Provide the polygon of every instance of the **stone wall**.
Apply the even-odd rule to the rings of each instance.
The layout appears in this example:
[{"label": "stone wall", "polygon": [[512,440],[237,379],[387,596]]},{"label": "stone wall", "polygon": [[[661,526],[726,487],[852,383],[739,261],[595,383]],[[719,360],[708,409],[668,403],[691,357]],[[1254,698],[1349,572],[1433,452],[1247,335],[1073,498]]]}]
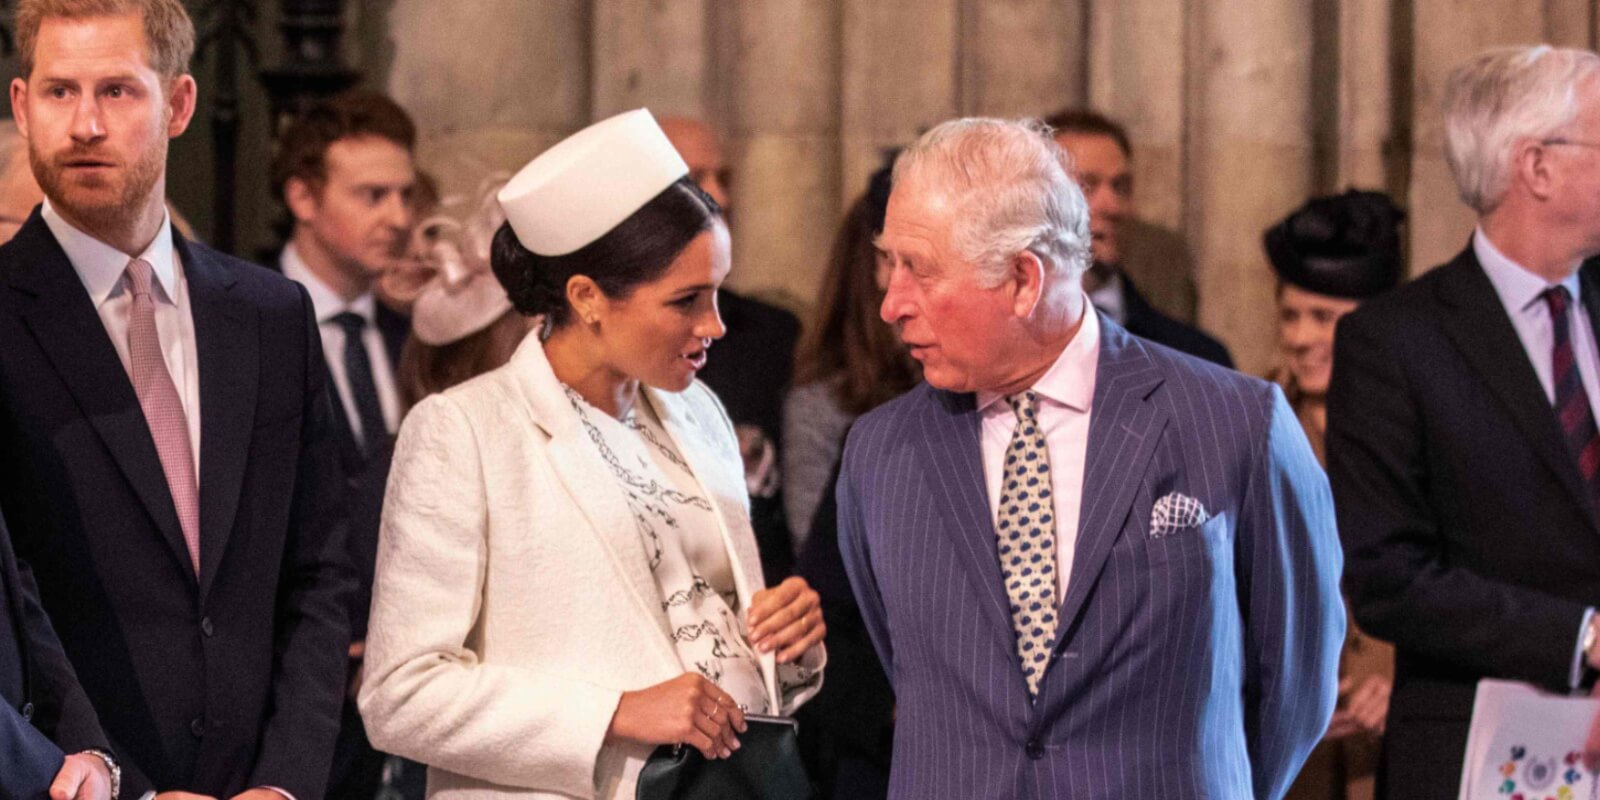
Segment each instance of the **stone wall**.
[{"label": "stone wall", "polygon": [[1600,21],[1595,0],[596,0],[451,0],[389,0],[380,18],[387,34],[365,34],[372,78],[416,113],[424,132],[423,161],[452,190],[467,190],[488,169],[513,169],[560,136],[598,118],[642,104],[661,114],[701,115],[725,132],[735,177],[735,286],[803,310],[809,305],[840,210],[860,191],[884,148],[902,144],[933,123],[959,114],[1040,115],[1068,104],[1090,102],[1127,123],[1134,138],[1141,215],[1186,233],[1196,256],[1200,322],[1230,344],[1243,368],[1260,373],[1273,362],[1272,280],[1258,245],[1261,230],[1310,195],[1355,186],[1390,190],[1411,211],[1410,250],[1414,274],[1446,259],[1466,241],[1472,218],[1457,200],[1440,152],[1439,86],[1454,62],[1489,44],[1545,40],[1592,47]]}]

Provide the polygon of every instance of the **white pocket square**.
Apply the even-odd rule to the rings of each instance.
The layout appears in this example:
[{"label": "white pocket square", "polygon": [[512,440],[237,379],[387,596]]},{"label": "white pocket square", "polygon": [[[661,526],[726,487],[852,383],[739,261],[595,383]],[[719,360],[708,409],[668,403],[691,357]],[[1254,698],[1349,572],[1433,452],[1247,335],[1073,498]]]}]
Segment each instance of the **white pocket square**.
[{"label": "white pocket square", "polygon": [[1158,538],[1167,536],[1199,526],[1208,520],[1210,516],[1202,504],[1195,498],[1176,492],[1172,492],[1158,499],[1153,508],[1149,528],[1151,537]]}]

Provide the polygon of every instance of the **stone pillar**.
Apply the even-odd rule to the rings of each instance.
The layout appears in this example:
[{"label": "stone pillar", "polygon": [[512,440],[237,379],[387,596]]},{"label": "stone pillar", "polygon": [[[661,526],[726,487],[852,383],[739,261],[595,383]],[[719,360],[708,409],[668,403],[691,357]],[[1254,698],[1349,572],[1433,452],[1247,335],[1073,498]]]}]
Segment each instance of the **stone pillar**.
[{"label": "stone pillar", "polygon": [[1450,71],[1474,54],[1491,46],[1541,41],[1546,29],[1542,3],[1512,2],[1487,3],[1482,0],[1414,0],[1416,44],[1413,108],[1414,147],[1408,200],[1411,273],[1417,275],[1452,258],[1464,247],[1475,223],[1475,213],[1461,202],[1443,153],[1444,135],[1441,107],[1444,85]]},{"label": "stone pillar", "polygon": [[1350,187],[1383,191],[1390,185],[1385,156],[1392,137],[1391,42],[1392,0],[1342,0],[1339,6],[1338,164],[1336,174],[1338,192]]},{"label": "stone pillar", "polygon": [[1133,142],[1139,217],[1168,228],[1179,228],[1183,225],[1186,202],[1184,137],[1186,120],[1186,17],[1184,0],[1120,0],[1090,3],[1088,103],[1127,127]]},{"label": "stone pillar", "polygon": [[866,178],[880,165],[883,149],[908,144],[928,127],[959,115],[958,92],[961,0],[842,0],[841,69],[842,182],[838,191],[842,197],[853,198],[865,189]]},{"label": "stone pillar", "polygon": [[1545,33],[1542,40],[1554,45],[1579,48],[1594,48],[1594,38],[1596,9],[1594,0],[1544,0],[1545,19]]},{"label": "stone pillar", "polygon": [[796,3],[791,0],[740,0],[735,11],[737,38],[733,100],[733,235],[735,266],[729,285],[804,312],[812,303],[839,218],[839,10],[833,2]]},{"label": "stone pillar", "polygon": [[1193,41],[1198,57],[1191,62],[1196,102],[1191,121],[1190,205],[1186,216],[1197,258],[1201,325],[1225,340],[1241,370],[1259,375],[1276,363],[1276,328],[1272,312],[1275,283],[1260,245],[1262,230],[1304,201],[1312,181],[1311,90],[1311,56],[1307,34],[1312,23],[1310,4],[1299,0],[1203,0],[1194,11]]},{"label": "stone pillar", "polygon": [[592,110],[595,121],[638,107],[649,107],[657,117],[677,115],[707,119],[706,80],[710,63],[706,0],[673,0],[669,2],[640,2],[636,0],[593,0],[592,45]]},{"label": "stone pillar", "polygon": [[538,153],[588,121],[589,4],[583,0],[548,0],[536,4],[520,0],[457,0],[449,14],[440,14],[434,0],[395,0],[390,16],[394,58],[388,78],[388,92],[413,115],[419,127],[419,163],[438,178],[444,193],[471,192],[490,170],[516,170]]},{"label": "stone pillar", "polygon": [[1042,117],[1065,106],[1082,104],[1086,98],[1087,59],[1084,3],[1080,0],[1012,0],[1003,3],[990,0],[969,0],[965,6],[961,48],[960,112],[965,115],[1012,117]]}]

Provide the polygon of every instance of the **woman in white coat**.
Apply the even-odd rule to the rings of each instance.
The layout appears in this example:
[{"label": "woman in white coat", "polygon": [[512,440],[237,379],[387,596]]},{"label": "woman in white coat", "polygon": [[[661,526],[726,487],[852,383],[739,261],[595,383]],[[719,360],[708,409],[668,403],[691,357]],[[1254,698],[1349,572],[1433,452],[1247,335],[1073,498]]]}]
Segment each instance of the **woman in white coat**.
[{"label": "woman in white coat", "polygon": [[736,752],[746,713],[787,714],[820,689],[824,627],[816,594],[798,578],[766,590],[748,517],[742,462],[731,425],[714,395],[694,379],[722,327],[714,297],[730,266],[728,234],[716,204],[697,188],[647,112],[640,110],[596,124],[536,158],[499,193],[508,221],[495,236],[491,265],[519,312],[545,318],[542,331],[524,341],[508,365],[419,403],[402,426],[386,498],[360,707],[374,746],[429,765],[429,797],[633,797],[639,768],[658,744],[688,744],[713,759]]}]

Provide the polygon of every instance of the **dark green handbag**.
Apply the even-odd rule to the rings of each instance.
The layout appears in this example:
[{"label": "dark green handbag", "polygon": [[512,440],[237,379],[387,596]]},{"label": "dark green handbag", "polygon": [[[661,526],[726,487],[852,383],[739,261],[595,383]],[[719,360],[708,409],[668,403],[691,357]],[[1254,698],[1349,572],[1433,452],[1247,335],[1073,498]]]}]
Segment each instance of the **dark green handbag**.
[{"label": "dark green handbag", "polygon": [[738,736],[741,747],[730,758],[708,761],[693,747],[666,745],[657,748],[641,770],[637,786],[637,800],[813,800],[816,796],[800,757],[797,736],[798,724],[791,718],[746,714],[748,730]]}]

